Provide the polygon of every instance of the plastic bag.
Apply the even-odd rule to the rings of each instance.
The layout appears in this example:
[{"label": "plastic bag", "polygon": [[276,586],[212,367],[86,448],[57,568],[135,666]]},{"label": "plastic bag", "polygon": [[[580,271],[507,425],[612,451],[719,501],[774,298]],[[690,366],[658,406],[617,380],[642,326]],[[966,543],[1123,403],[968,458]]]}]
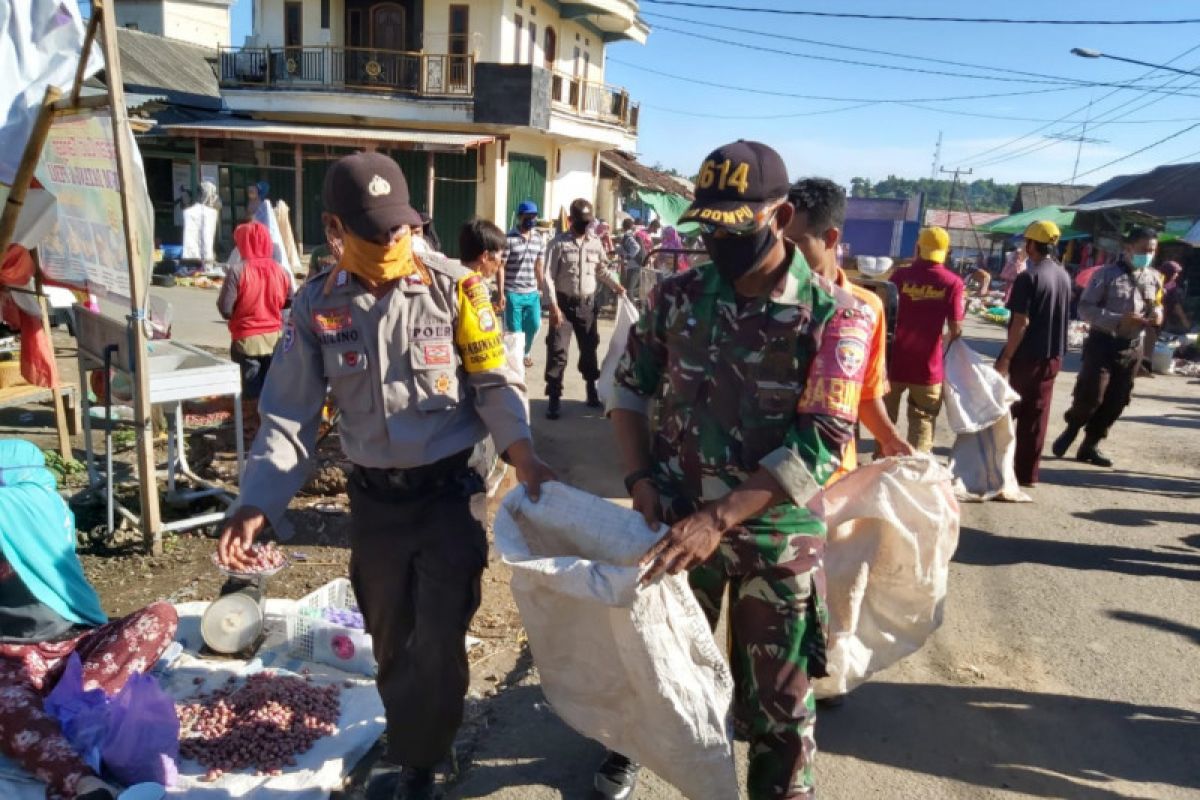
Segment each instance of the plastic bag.
[{"label": "plastic bag", "polygon": [[98,773],[101,765],[101,749],[108,726],[108,699],[103,689],[84,690],[82,664],[77,654],[71,653],[60,679],[43,701],[44,711],[57,720],[67,740],[88,766]]},{"label": "plastic bag", "polygon": [[636,305],[626,296],[620,296],[618,302],[613,332],[606,354],[602,363],[597,384],[597,391],[606,408],[611,402],[616,370],[620,359],[625,350],[631,328],[637,323],[640,314]]},{"label": "plastic bag", "polygon": [[1005,378],[989,365],[960,338],[951,343],[944,357],[944,402],[951,429],[958,434],[979,432],[988,428],[1009,412],[1009,407],[1020,398]]},{"label": "plastic bag", "polygon": [[507,494],[495,518],[494,529],[498,550],[513,570],[512,587],[546,696],[559,716],[578,731],[650,768],[693,800],[726,800],[739,796],[726,719],[733,689],[730,670],[683,575],[669,576],[644,587],[638,585],[640,556],[663,534],[648,529],[641,515],[562,484],[546,484],[537,503],[528,502],[522,486]]},{"label": "plastic bag", "polygon": [[175,782],[179,743],[179,724],[173,699],[160,686],[155,678],[142,672],[132,675],[121,690],[110,699],[102,689],[83,690],[83,667],[77,654],[72,652],[60,680],[44,700],[44,709],[59,722],[65,736],[75,750],[94,771],[109,775],[125,785],[149,781],[169,786]]},{"label": "plastic bag", "polygon": [[950,473],[928,456],[882,459],[853,471],[822,494],[816,508],[826,519],[828,530],[825,564],[830,621],[827,660],[828,677],[816,682],[817,696],[843,695],[873,675],[918,650],[941,623],[951,560],[959,539],[960,511],[952,490]]},{"label": "plastic bag", "polygon": [[129,677],[125,685],[109,702],[109,722],[101,753],[104,771],[124,785],[152,782],[168,786],[174,785],[177,775],[176,764],[179,754],[179,723],[173,699],[160,686],[152,675],[137,673]]}]

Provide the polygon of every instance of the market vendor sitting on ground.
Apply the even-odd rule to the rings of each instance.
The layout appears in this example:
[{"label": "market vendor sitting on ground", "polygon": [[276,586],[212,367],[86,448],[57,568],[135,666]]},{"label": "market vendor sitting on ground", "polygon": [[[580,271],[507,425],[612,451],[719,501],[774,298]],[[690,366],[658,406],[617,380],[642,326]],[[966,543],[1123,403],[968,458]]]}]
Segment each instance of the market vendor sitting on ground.
[{"label": "market vendor sitting on ground", "polygon": [[284,513],[291,498],[306,482],[328,387],[342,413],[339,429],[344,456],[352,465],[347,483],[350,500],[350,577],[378,663],[376,684],[387,715],[387,759],[399,768],[383,778],[397,779],[394,797],[419,800],[434,797],[434,768],[448,757],[461,720],[469,673],[464,637],[480,601],[481,574],[487,562],[485,481],[471,458],[476,445],[489,435],[534,499],[552,471],[537,457],[531,439],[524,386],[507,364],[502,332],[482,276],[439,254],[414,255],[412,233],[422,220],[410,204],[406,180],[396,161],[381,153],[359,153],[336,160],[327,173],[323,193],[326,224],[335,229],[344,246],[339,265],[309,281],[299,292],[261,398],[262,425],[243,474],[240,499],[219,539],[221,561],[245,569],[250,546],[269,524],[285,540],[291,534]]},{"label": "market vendor sitting on ground", "polygon": [[258,425],[258,401],[283,327],[282,312],[290,300],[292,289],[285,273],[272,257],[272,246],[269,231],[260,222],[249,222],[238,226],[233,233],[242,260],[230,267],[222,284],[217,303],[219,313],[227,321],[231,336],[231,359],[240,366],[242,385],[242,403],[245,428],[248,436],[252,436]]},{"label": "market vendor sitting on ground", "polygon": [[0,443],[0,713],[0,751],[47,785],[48,799],[112,800],[120,791],[96,775],[66,739],[58,721],[44,710],[43,701],[59,680],[71,653],[77,654],[83,666],[84,689],[102,688],[109,696],[116,694],[133,674],[150,669],[173,640],[178,620],[173,605],[158,602],[119,620],[108,622],[96,593],[86,579],[75,551],[76,532],[73,514],[57,492],[54,474],[46,468],[42,451],[29,441],[10,439]]}]

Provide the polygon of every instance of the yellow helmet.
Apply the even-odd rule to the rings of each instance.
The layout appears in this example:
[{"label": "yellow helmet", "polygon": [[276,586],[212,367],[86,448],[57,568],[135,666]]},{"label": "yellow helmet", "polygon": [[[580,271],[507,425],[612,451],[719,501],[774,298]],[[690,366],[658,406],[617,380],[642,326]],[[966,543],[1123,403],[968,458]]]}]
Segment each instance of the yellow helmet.
[{"label": "yellow helmet", "polygon": [[1027,227],[1024,233],[1024,238],[1045,244],[1056,245],[1061,236],[1061,232],[1059,228],[1053,221],[1045,220],[1040,220],[1032,223]]}]

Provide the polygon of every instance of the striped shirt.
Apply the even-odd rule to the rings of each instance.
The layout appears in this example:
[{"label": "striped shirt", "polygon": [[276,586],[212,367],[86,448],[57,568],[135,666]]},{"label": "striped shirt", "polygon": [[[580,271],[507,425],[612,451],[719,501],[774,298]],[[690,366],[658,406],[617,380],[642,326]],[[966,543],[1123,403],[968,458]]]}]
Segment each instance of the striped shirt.
[{"label": "striped shirt", "polygon": [[507,240],[508,255],[505,267],[505,292],[524,294],[538,291],[535,267],[536,262],[542,257],[546,246],[545,240],[540,232],[534,229],[527,238],[515,229],[509,232]]}]

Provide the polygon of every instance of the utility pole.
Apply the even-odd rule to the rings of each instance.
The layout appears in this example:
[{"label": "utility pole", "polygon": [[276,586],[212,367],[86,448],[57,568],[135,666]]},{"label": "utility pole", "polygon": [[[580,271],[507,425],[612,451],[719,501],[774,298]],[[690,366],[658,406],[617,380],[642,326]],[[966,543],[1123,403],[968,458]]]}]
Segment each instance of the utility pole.
[{"label": "utility pole", "polygon": [[952,174],[953,178],[946,216],[946,225],[949,229],[951,218],[951,213],[954,200],[955,191],[961,175],[965,175],[969,176],[973,174],[973,168],[964,170],[961,168],[956,168],[952,170],[941,168],[940,172],[946,174]]},{"label": "utility pole", "polygon": [[936,142],[931,174],[931,180],[935,180],[941,165],[941,157],[943,137],[943,132],[939,131],[938,137]]}]

